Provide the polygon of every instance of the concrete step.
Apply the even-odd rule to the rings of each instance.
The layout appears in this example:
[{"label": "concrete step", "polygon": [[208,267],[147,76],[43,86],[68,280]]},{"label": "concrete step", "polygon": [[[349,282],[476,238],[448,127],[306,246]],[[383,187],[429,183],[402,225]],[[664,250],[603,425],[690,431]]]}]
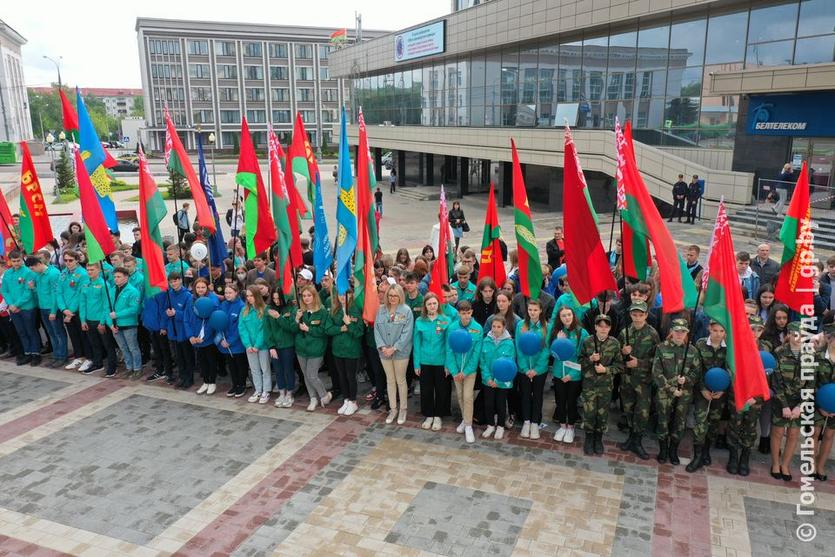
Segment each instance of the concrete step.
[{"label": "concrete step", "polygon": [[[397,193],[399,196],[408,200],[419,201],[440,200],[440,187],[434,187],[420,186],[418,187],[401,187],[397,189]],[[447,192],[447,197],[451,198],[450,192]]]},{"label": "concrete step", "polygon": [[[779,241],[778,235],[779,227],[772,237],[768,236],[765,220],[761,219],[757,225],[754,218],[739,218],[733,215],[730,220],[735,237],[743,234],[755,239],[767,242],[772,242]],[[828,228],[824,230],[818,229],[814,239],[814,247],[816,252],[822,252],[830,253],[835,252],[835,229]],[[773,219],[773,222],[780,224],[782,220]],[[825,255],[821,253],[825,260]]]}]

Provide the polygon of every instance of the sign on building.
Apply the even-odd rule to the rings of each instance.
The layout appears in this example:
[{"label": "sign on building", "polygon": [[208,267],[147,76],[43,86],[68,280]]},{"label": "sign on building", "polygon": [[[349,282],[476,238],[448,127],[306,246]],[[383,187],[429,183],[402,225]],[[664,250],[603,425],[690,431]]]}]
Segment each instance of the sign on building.
[{"label": "sign on building", "polygon": [[394,62],[400,62],[442,53],[445,51],[445,25],[447,21],[443,20],[398,34],[394,38]]}]

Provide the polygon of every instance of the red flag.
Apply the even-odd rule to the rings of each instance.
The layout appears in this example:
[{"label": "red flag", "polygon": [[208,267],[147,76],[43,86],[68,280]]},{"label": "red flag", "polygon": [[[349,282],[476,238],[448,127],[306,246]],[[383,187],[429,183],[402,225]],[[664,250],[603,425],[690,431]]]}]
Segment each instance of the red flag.
[{"label": "red flag", "polygon": [[165,271],[162,236],[160,230],[160,224],[167,213],[164,202],[149,169],[145,155],[140,145],[139,152],[139,191],[140,201],[139,206],[140,234],[143,258],[145,265],[147,282],[152,287],[164,290],[168,289],[167,275]]},{"label": "red flag", "polygon": [[369,166],[367,133],[361,108],[358,119],[359,129],[359,147],[356,165],[357,171],[357,191],[361,193],[357,197],[357,220],[358,242],[354,260],[354,301],[361,308],[364,321],[369,324],[374,322],[379,305],[376,280],[373,265],[375,255],[372,250],[368,218],[370,206],[370,196],[362,195],[361,192],[369,190]]},{"label": "red flag", "polygon": [[521,290],[524,296],[538,300],[542,285],[542,271],[528,198],[516,147],[515,142],[511,137],[513,171],[512,180],[515,234],[517,239],[518,271]]},{"label": "red flag", "polygon": [[251,257],[268,249],[276,239],[276,228],[270,211],[265,187],[246,118],[242,118],[240,151],[236,177],[236,182],[244,187],[245,224],[247,249]]},{"label": "red flag", "polygon": [[0,192],[0,233],[2,236],[4,243],[4,249],[3,253],[7,253],[16,248],[18,239],[13,226],[12,216],[5,197],[1,189]]},{"label": "red flag", "polygon": [[585,179],[578,159],[575,145],[569,127],[565,127],[563,211],[565,232],[565,244],[570,247],[566,251],[566,267],[568,279],[573,294],[580,304],[587,304],[595,295],[608,290],[617,290],[617,285],[610,268],[609,264],[590,205],[584,193]]},{"label": "red flag", "polygon": [[435,261],[432,266],[429,290],[437,295],[442,302],[444,300],[442,286],[449,283],[449,243],[450,245],[449,230],[448,212],[444,188],[442,184],[440,197],[438,250]]},{"label": "red flag", "polygon": [[75,149],[75,162],[82,218],[84,225],[88,259],[89,263],[97,263],[115,251],[115,246],[109,229],[88,173],[82,159],[80,149]]},{"label": "red flag", "polygon": [[815,289],[811,272],[804,275],[803,268],[813,265],[814,257],[811,244],[812,240],[810,194],[807,165],[804,161],[779,235],[784,247],[782,258],[782,265],[776,285],[774,296],[778,300],[804,315],[812,315],[814,311],[813,305]]},{"label": "red flag", "polygon": [[21,151],[23,156],[20,181],[20,205],[19,218],[20,240],[25,251],[31,254],[43,247],[54,238],[43,193],[28,146],[26,142],[20,142]]},{"label": "red flag", "polygon": [[207,228],[213,235],[216,230],[215,220],[206,198],[205,193],[199,181],[189,160],[169,113],[166,108],[165,113],[166,128],[165,155],[166,165],[169,171],[175,172],[187,180],[197,213],[198,224],[202,227]]},{"label": "red flag", "polygon": [[62,110],[63,128],[66,133],[77,133],[79,129],[78,117],[76,112],[63,90],[59,88],[59,94],[61,102]]},{"label": "red flag", "polygon": [[507,275],[502,256],[500,241],[501,230],[499,223],[493,183],[491,182],[485,219],[478,276],[479,281],[486,277],[492,277],[499,287],[506,281]]},{"label": "red flag", "polygon": [[283,293],[288,295],[292,293],[293,285],[292,271],[294,267],[292,253],[296,248],[300,257],[301,252],[298,215],[291,206],[281,162],[285,154],[271,126],[268,131],[269,160],[273,218],[277,227],[278,252],[276,259],[276,272],[281,278],[282,289]]}]

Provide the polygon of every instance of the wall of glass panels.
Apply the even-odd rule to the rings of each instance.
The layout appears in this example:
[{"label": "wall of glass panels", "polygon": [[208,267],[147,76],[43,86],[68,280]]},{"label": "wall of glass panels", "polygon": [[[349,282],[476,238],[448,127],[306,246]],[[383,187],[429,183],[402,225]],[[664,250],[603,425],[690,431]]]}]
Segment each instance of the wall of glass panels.
[{"label": "wall of glass panels", "polygon": [[353,107],[362,107],[367,124],[494,127],[562,127],[557,111],[562,104],[574,104],[578,110],[578,127],[612,129],[616,115],[622,120],[630,118],[642,142],[685,146],[732,147],[739,102],[738,96],[713,96],[709,94],[710,73],[776,65],[835,62],[835,0],[753,1],[750,8],[714,9],[703,16],[673,19],[562,40],[520,45],[454,59],[400,67],[391,73],[352,79]]}]

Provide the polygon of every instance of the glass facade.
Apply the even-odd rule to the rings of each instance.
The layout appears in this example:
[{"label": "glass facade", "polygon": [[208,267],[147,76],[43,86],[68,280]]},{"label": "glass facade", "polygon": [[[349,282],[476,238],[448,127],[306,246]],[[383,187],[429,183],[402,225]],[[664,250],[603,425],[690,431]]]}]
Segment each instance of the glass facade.
[{"label": "glass facade", "polygon": [[766,66],[835,62],[835,0],[796,0],[788,2],[756,2],[745,8],[713,10],[700,17],[682,17],[578,37],[520,45],[441,61],[399,67],[393,72],[356,78],[352,82],[352,108],[362,107],[367,124],[494,127],[561,127],[560,105],[573,105],[578,114],[577,127],[612,129],[615,117],[632,118],[638,138],[645,143],[711,147],[733,147],[739,97],[709,95],[710,73]]}]

